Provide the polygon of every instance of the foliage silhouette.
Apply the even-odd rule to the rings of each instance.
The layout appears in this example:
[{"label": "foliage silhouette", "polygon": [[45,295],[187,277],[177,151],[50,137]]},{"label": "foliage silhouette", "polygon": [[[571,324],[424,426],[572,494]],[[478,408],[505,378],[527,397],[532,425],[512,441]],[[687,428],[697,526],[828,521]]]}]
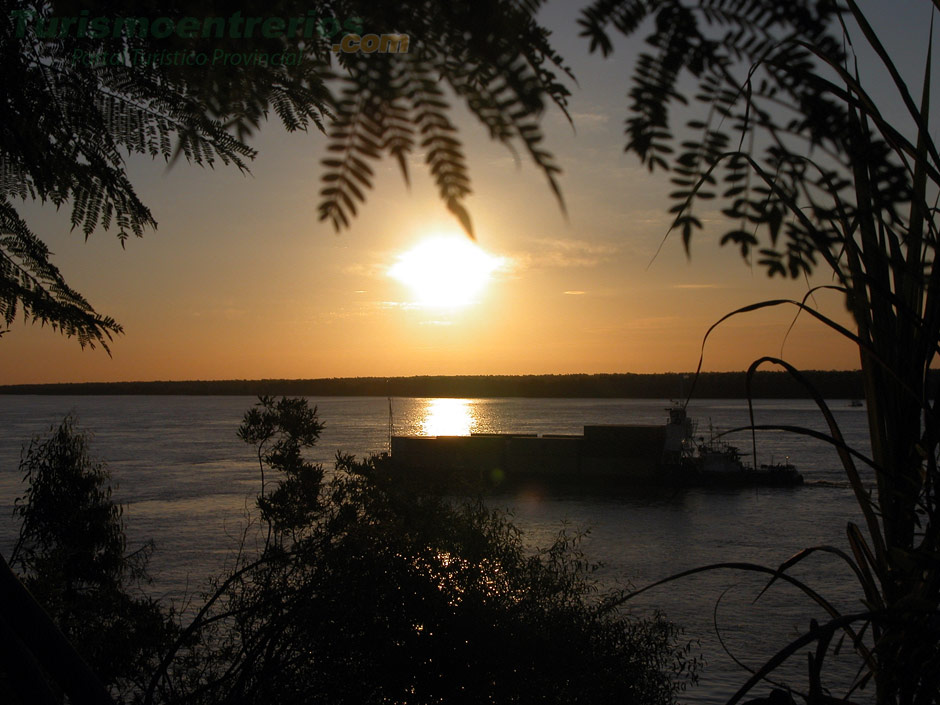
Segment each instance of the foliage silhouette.
[{"label": "foliage silhouette", "polygon": [[[305,399],[284,397],[278,400],[268,396],[261,396],[257,405],[246,412],[243,424],[239,428],[237,434],[240,439],[256,447],[261,478],[261,491],[257,499],[261,518],[269,527],[269,540],[281,542],[285,533],[295,534],[303,529],[315,516],[319,508],[319,493],[323,475],[323,467],[306,462],[302,456],[303,449],[314,446],[324,426],[318,421],[316,407],[310,409]],[[284,475],[270,494],[266,488],[265,466]]]},{"label": "foliage silhouette", "polygon": [[175,623],[156,601],[144,595],[141,584],[150,580],[145,567],[154,546],[149,543],[131,553],[127,553],[121,506],[112,501],[109,471],[89,455],[87,435],[75,430],[72,418],[67,416],[45,439],[36,437],[24,451],[20,467],[28,484],[25,495],[17,499],[14,512],[23,522],[9,562],[18,570],[25,585],[105,686],[123,703],[142,691],[158,658],[174,637]]},{"label": "foliage silhouette", "polygon": [[[218,578],[203,607],[164,659],[147,692],[147,703],[255,703],[610,702],[671,703],[698,667],[687,646],[678,646],[678,630],[660,616],[645,620],[602,607],[607,595],[596,595],[593,569],[578,549],[578,537],[563,532],[549,549],[533,554],[523,549],[519,532],[504,516],[476,502],[460,505],[426,494],[393,469],[385,456],[362,461],[338,454],[334,473],[324,481],[319,497],[276,490],[261,496],[269,516],[307,516],[307,522],[273,534],[260,525],[257,550],[250,549],[250,531],[232,570]],[[289,445],[319,433],[320,425],[303,400],[262,400],[247,416],[239,434],[253,444],[274,426],[282,428]],[[305,462],[290,454],[291,461],[281,464],[284,484]],[[282,423],[287,415],[304,423]]]},{"label": "foliage silhouette", "polygon": [[[127,155],[144,155],[171,163],[182,157],[198,166],[231,165],[245,172],[255,153],[247,141],[272,110],[290,132],[315,127],[328,135],[320,215],[338,229],[348,225],[372,184],[372,162],[387,154],[397,161],[407,181],[409,157],[420,151],[446,205],[470,233],[471,223],[464,202],[470,191],[467,165],[451,115],[454,97],[504,145],[521,144],[559,197],[554,159],[541,145],[540,116],[549,100],[564,109],[568,90],[558,81],[567,71],[534,17],[544,0],[464,0],[443,4],[426,0],[408,3],[355,0],[319,4],[313,22],[289,2],[265,3],[263,18],[306,20],[296,31],[247,34],[246,17],[239,32],[178,31],[186,21],[220,17],[217,6],[203,1],[176,7],[121,3],[112,0],[96,3],[94,19],[103,18],[111,32],[84,31],[64,21],[79,18],[75,3],[1,0],[0,5],[0,58],[4,66],[4,118],[0,133],[0,316],[8,328],[20,311],[28,319],[52,326],[84,345],[107,347],[122,327],[110,317],[99,315],[79,293],[69,288],[44,245],[13,206],[16,198],[71,206],[71,224],[85,235],[114,226],[121,243],[156,226],[156,219],[137,194],[127,175]],[[332,54],[333,43],[348,30],[410,35],[407,53]],[[215,56],[252,54],[295,57],[295,61],[216,61]],[[168,57],[201,55],[214,58],[196,67]],[[177,30],[162,38],[156,20]],[[232,17],[246,8],[227,6]]]},{"label": "foliage silhouette", "polygon": [[[940,264],[937,259],[936,195],[940,186],[940,156],[929,131],[931,52],[928,48],[920,102],[916,101],[900,72],[855,0],[778,3],[767,0],[707,0],[693,1],[598,0],[583,12],[581,24],[593,50],[611,53],[610,27],[630,36],[649,19],[655,26],[634,74],[626,145],[653,171],[661,169],[671,173],[674,222],[687,248],[695,231],[704,229],[695,209],[722,204],[722,213],[733,222],[721,242],[735,244],[771,276],[803,277],[821,268],[832,274],[835,284],[810,290],[803,301],[766,301],[739,310],[726,317],[772,306],[794,305],[858,345],[873,454],[862,459],[873,469],[877,492],[871,495],[853,461],[862,454],[847,448],[831,412],[818,394],[813,394],[830,430],[822,436],[836,447],[865,519],[868,536],[852,523],[846,528],[851,555],[832,546],[810,548],[781,565],[775,578],[813,552],[826,551],[849,563],[859,580],[865,611],[851,617],[832,612],[832,622],[816,626],[780,654],[795,654],[795,645],[816,641],[819,647],[810,660],[809,702],[822,702],[821,666],[833,632],[844,629],[865,664],[852,692],[873,680],[878,703],[940,703],[940,518],[937,495],[939,426],[936,391],[929,388],[929,370],[935,362],[940,338]],[[870,93],[860,75],[855,45],[863,46],[890,78],[893,97]],[[847,330],[809,303],[820,288],[837,290],[854,320],[856,331]],[[696,115],[680,131],[673,127],[673,107],[687,102],[678,89],[686,74],[698,82]],[[752,364],[748,378],[766,361],[780,365],[803,384],[806,378],[782,360],[764,357]],[[884,113],[891,101],[903,107],[908,123],[899,126]],[[732,700],[740,698],[758,679],[752,678]]]}]

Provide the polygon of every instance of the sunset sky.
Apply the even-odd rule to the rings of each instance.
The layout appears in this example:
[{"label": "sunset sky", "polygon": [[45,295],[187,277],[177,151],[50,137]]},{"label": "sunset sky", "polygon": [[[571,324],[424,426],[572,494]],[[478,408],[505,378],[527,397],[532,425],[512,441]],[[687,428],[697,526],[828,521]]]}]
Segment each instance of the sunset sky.
[{"label": "sunset sky", "polygon": [[[723,225],[720,213],[701,213],[709,231],[693,241],[691,259],[686,258],[679,236],[669,238],[654,259],[669,225],[666,176],[649,173],[623,149],[629,78],[638,42],[621,41],[612,58],[591,57],[576,30],[577,3],[554,2],[543,17],[578,79],[570,105],[575,133],[557,109],[544,116],[548,142],[563,169],[561,183],[569,215],[564,216],[539,171],[490,140],[471,119],[460,120],[475,193],[468,202],[489,278],[469,304],[428,306],[433,294],[415,294],[416,282],[389,274],[407,252],[430,237],[465,239],[426,175],[420,153],[413,156],[411,189],[407,188],[393,162],[379,165],[377,184],[350,230],[337,234],[316,218],[324,138],[318,133],[288,134],[272,120],[252,143],[260,152],[247,177],[232,169],[210,170],[133,158],[130,176],[160,227],[122,248],[112,232],[98,231],[88,240],[69,230],[68,211],[28,204],[21,211],[35,232],[47,242],[67,280],[102,313],[115,317],[126,330],[112,345],[112,355],[86,349],[46,328],[17,322],[0,341],[0,383],[448,374],[501,374],[689,371],[697,365],[702,337],[710,324],[732,309],[766,298],[802,298],[807,282],[768,280],[762,270],[746,266],[736,249],[717,246]],[[802,368],[841,369],[858,367],[853,348],[816,322],[801,319],[783,344],[794,309],[749,314],[724,324],[705,349],[705,370],[737,370],[762,354],[780,355]],[[921,78],[930,2],[901,0],[885,18],[882,3],[866,3],[914,85]],[[839,298],[833,293],[816,299],[824,311],[846,322]]]}]

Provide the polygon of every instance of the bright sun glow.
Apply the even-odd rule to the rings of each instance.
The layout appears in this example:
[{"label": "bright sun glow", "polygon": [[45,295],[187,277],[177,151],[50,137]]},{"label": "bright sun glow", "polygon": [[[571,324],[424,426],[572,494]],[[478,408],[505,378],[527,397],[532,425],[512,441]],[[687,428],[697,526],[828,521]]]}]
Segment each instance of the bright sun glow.
[{"label": "bright sun glow", "polygon": [[430,237],[422,241],[410,250],[400,255],[397,262],[389,269],[388,274],[410,288],[415,303],[426,308],[456,308],[474,303],[494,272],[504,265],[504,258],[491,256],[463,235]]}]

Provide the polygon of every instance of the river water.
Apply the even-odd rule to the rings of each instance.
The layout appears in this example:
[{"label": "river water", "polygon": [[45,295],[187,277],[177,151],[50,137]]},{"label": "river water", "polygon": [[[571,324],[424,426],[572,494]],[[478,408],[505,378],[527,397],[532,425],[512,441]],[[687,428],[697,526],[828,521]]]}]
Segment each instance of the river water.
[{"label": "river water", "polygon": [[[115,499],[124,504],[129,547],[152,537],[158,547],[151,563],[154,594],[171,601],[198,590],[230,557],[260,483],[252,450],[234,436],[245,410],[257,400],[249,397],[96,396],[0,396],[0,548],[7,556],[17,531],[12,515],[13,500],[23,491],[18,465],[22,445],[72,412],[79,428],[93,433],[92,453],[108,465],[117,484]],[[758,462],[783,461],[786,456],[802,471],[807,483],[800,488],[694,489],[646,494],[568,495],[526,492],[493,497],[490,503],[511,509],[530,546],[546,546],[563,525],[590,532],[582,545],[589,558],[604,564],[599,574],[604,584],[641,586],[685,569],[723,561],[755,562],[774,567],[800,549],[825,543],[845,548],[846,521],[862,522],[834,450],[813,438],[768,432],[758,436]],[[362,455],[387,450],[390,422],[395,434],[455,435],[477,432],[580,433],[585,424],[665,422],[667,400],[529,399],[402,399],[312,398],[326,427],[311,457],[330,468],[337,451]],[[725,649],[746,666],[756,667],[824,613],[794,588],[777,584],[755,602],[764,580],[739,571],[721,570],[697,575],[651,590],[629,604],[638,615],[658,608],[683,628],[707,663],[696,686],[682,698],[688,702],[717,703],[726,700],[747,677]],[[793,571],[843,611],[860,607],[851,572],[830,555],[818,553]],[[746,401],[698,400],[688,405],[700,436],[748,424]],[[809,400],[757,401],[755,423],[797,425],[824,430],[821,416]],[[831,405],[848,443],[867,453],[865,411],[839,399]],[[828,682],[836,687],[848,682],[858,663],[848,648],[830,662]],[[805,681],[805,654],[777,676],[797,688]],[[734,441],[746,452],[752,450],[749,433]],[[855,701],[871,700],[863,691]]]}]

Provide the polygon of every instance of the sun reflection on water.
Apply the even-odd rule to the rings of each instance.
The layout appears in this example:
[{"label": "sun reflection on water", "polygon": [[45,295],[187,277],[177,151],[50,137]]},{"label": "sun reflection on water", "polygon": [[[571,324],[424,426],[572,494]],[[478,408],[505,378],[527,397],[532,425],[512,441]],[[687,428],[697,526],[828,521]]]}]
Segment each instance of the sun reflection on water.
[{"label": "sun reflection on water", "polygon": [[429,436],[447,436],[470,435],[472,428],[476,426],[476,420],[473,407],[474,403],[467,399],[438,398],[429,400],[424,410],[424,417],[421,423],[421,434]]}]

